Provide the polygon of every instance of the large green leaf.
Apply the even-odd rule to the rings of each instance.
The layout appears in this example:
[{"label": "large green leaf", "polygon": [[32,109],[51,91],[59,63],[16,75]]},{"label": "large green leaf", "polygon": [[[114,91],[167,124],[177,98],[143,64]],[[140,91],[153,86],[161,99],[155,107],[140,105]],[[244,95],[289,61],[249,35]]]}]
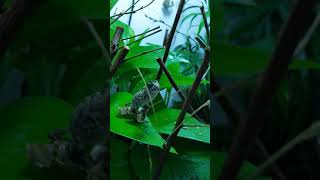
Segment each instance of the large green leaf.
[{"label": "large green leaf", "polygon": [[[119,75],[120,75],[127,72],[128,71],[132,70],[136,70],[136,68],[155,69],[159,69],[160,66],[158,64],[156,60],[158,58],[162,58],[162,57],[164,53],[164,49],[156,51],[143,55],[136,58],[131,59],[122,64],[117,73]],[[127,56],[127,58],[129,58],[145,52],[148,51],[158,48],[162,46],[154,45],[150,45],[148,46],[135,46],[131,48]],[[173,62],[170,60],[168,60],[167,64],[168,63]]]},{"label": "large green leaf", "polygon": [[[199,122],[188,114],[185,117],[185,121],[184,125],[186,125],[186,127],[182,128],[179,132],[178,136],[207,143],[210,143],[210,127],[203,124]],[[180,110],[176,109],[164,109],[159,111],[158,111],[154,114],[156,115],[151,114],[150,117],[151,122],[158,132],[166,134],[171,134],[173,131],[175,124],[176,120],[180,113]]]},{"label": "large green leaf", "polygon": [[[210,179],[210,161],[211,151],[204,149],[199,150],[195,151],[191,148],[184,148],[184,152],[178,155],[174,154],[169,154],[166,159],[165,165],[163,168],[160,178],[162,180],[186,180],[193,179],[202,180],[206,180]],[[148,152],[146,148],[136,146],[133,150],[131,157],[132,157],[132,162],[135,171],[139,179],[151,179],[150,174],[150,159],[152,162],[152,168],[153,170],[158,166],[159,162],[159,157],[160,151],[150,148],[150,156],[148,156]]]},{"label": "large green leaf", "polygon": [[[134,36],[135,33],[134,32],[132,28],[126,24],[119,20],[115,21],[110,27],[110,40],[112,40],[115,34],[117,26],[118,27],[122,27],[124,30],[123,35],[122,33],[122,38],[128,38]],[[122,41],[119,45],[120,46],[124,45]],[[135,39],[130,39],[133,40]]]},{"label": "large green leaf", "polygon": [[[134,121],[120,117],[119,116],[119,108],[123,107],[125,104],[130,103],[132,99],[132,95],[128,93],[122,92],[121,93],[117,93],[111,96],[110,103],[110,131],[114,133],[134,140],[147,144],[155,146],[162,148],[164,141],[157,131],[154,129],[150,121],[146,118],[144,123],[138,123]],[[172,148],[172,152],[176,151]]]},{"label": "large green leaf", "polygon": [[106,63],[105,59],[100,59],[97,63],[91,66],[88,70],[79,80],[76,84],[72,94],[68,99],[73,104],[78,104],[82,99],[91,94],[97,91],[101,91],[105,85],[107,77],[106,68]]},{"label": "large green leaf", "polygon": [[59,99],[51,97],[27,97],[29,98],[20,99],[5,106],[0,107],[1,122],[0,131],[0,159],[2,172],[1,173],[1,179],[56,179],[73,178],[71,177],[64,177],[63,173],[53,173],[48,170],[32,168],[27,161],[25,148],[27,143],[47,143],[47,136],[49,132],[57,128],[65,128],[69,126],[69,122],[73,108],[72,106]]},{"label": "large green leaf", "polygon": [[[224,164],[224,160],[225,161],[227,157],[227,153],[221,152],[213,152],[213,163],[210,165],[213,166],[213,170],[212,177],[213,175],[213,180],[218,180],[218,177]],[[255,166],[248,162],[245,162],[242,166],[240,170],[238,175],[237,180],[244,180],[251,174],[256,171],[257,168]],[[267,177],[259,177],[255,179],[258,180],[271,180],[271,178]]]}]

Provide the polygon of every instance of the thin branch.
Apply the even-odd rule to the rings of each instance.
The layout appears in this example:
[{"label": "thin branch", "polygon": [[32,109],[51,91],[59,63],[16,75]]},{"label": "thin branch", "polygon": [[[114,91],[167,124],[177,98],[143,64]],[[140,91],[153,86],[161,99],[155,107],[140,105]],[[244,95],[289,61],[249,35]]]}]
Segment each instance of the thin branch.
[{"label": "thin branch", "polygon": [[[126,46],[129,46],[142,40],[157,33],[161,32],[163,30],[159,29],[161,30],[158,30],[150,34],[146,35],[143,37],[136,40],[132,42],[127,44]],[[123,46],[122,46],[117,49],[117,50],[121,49]]]},{"label": "thin branch", "polygon": [[[227,91],[240,85],[244,84],[250,80],[251,79],[255,79],[258,77],[256,76],[250,76],[250,77],[240,81],[235,85],[231,87],[227,88],[221,88],[220,84],[216,80],[213,72],[211,72],[210,83],[211,81],[211,91],[217,101],[225,112],[228,118],[235,127],[239,124],[241,115],[239,110],[234,106],[231,100],[227,94]],[[262,155],[262,159],[260,161],[262,162],[269,158],[270,154],[267,150],[267,149],[263,143],[258,137],[255,142],[258,153]],[[287,179],[284,175],[280,169],[276,164],[272,164],[271,166],[271,170],[273,174],[274,177],[279,180],[285,180]]]},{"label": "thin branch", "polygon": [[197,36],[198,37],[195,37],[196,40],[199,44],[201,48],[206,48],[207,45]]},{"label": "thin branch", "polygon": [[[166,49],[164,55],[162,59],[164,63],[166,63],[170,50],[170,48],[172,44],[173,38],[177,28],[178,23],[180,19],[183,8],[185,4],[185,0],[180,0],[180,1],[176,15],[174,20],[173,25],[170,31],[166,45]],[[159,80],[161,76],[162,72],[162,69],[160,68],[157,74],[156,79],[157,80]]]},{"label": "thin branch", "polygon": [[122,16],[128,14],[132,14],[137,12],[145,8],[146,8],[152,4],[155,0],[152,0],[152,1],[147,4],[148,5],[142,6],[139,8],[135,10],[128,12],[126,12],[114,15],[113,17],[112,15],[112,18],[116,16]]},{"label": "thin branch", "polygon": [[180,127],[171,134],[170,137],[164,146],[164,149],[160,156],[160,159],[159,164],[155,170],[152,180],[158,180],[161,174],[167,155],[169,152],[170,148],[174,145],[175,141],[174,141],[178,134],[180,129],[181,129],[184,118],[187,112],[187,108],[189,107],[192,102],[194,96],[204,74],[206,70],[209,65],[210,59],[210,50],[206,49],[205,53],[205,57],[202,64],[199,69],[197,73],[196,78],[187,97],[182,106],[182,109],[178,117],[175,126],[174,130],[175,128]]},{"label": "thin branch", "polygon": [[146,34],[150,32],[160,28],[160,26],[154,28],[139,34],[126,38],[121,39],[121,41],[124,40],[126,40],[134,38],[140,36],[144,34]]},{"label": "thin branch", "polygon": [[128,48],[130,47],[124,46],[121,51],[119,55],[118,56],[118,57],[115,62],[110,68],[110,72],[111,76],[112,77],[123,62],[123,61],[128,53],[130,49]]},{"label": "thin branch", "polygon": [[108,57],[108,52],[101,38],[97,32],[93,24],[85,17],[82,18],[82,19],[95,39],[97,43],[101,50],[104,57]]},{"label": "thin branch", "polygon": [[148,54],[159,50],[163,49],[163,47],[159,47],[161,48],[158,48],[147,51],[144,52],[131,57],[126,58],[124,61],[125,62],[132,59],[142,56],[146,54]]},{"label": "thin branch", "polygon": [[296,48],[294,54],[295,55],[299,54],[306,46],[310,39],[313,34],[319,25],[320,23],[320,13],[319,11],[316,17],[313,22],[313,23],[310,27],[304,38],[302,39]]},{"label": "thin branch", "polygon": [[137,12],[145,8],[146,8],[152,4],[155,0],[152,0],[150,3],[144,6],[142,6],[139,8],[133,11],[128,12],[124,12],[119,14],[114,15],[112,18],[116,16],[118,17],[113,21],[110,23],[112,24],[117,20],[124,15],[128,14],[132,14]]},{"label": "thin branch", "polygon": [[[162,20],[158,20],[151,17],[147,15],[145,15],[145,17],[153,21],[153,22],[160,23],[170,28],[171,28],[173,27]],[[190,39],[194,42],[196,43],[197,41],[194,39],[188,34],[183,33],[177,30],[176,29],[176,33],[180,34],[184,36],[189,39]]]},{"label": "thin branch", "polygon": [[[130,14],[128,22],[129,27],[131,24],[131,22],[133,14]],[[135,10],[134,9],[135,0],[132,0],[132,4],[131,11]]]},{"label": "thin branch", "polygon": [[[171,75],[165,66],[164,62],[160,59],[162,58],[159,58],[155,60],[157,60],[157,61],[160,66],[160,67],[164,72],[168,79],[170,83],[177,93],[182,100],[183,101],[185,101],[186,98],[181,91]],[[190,107],[189,107],[191,112],[192,112],[193,115],[195,111],[193,108],[191,104],[190,103]],[[197,116],[196,116],[199,121],[201,119]]]},{"label": "thin branch", "polygon": [[190,116],[192,117],[193,116],[202,109],[207,106],[209,106],[210,102],[210,100],[207,100],[207,101],[194,111]]},{"label": "thin branch", "polygon": [[286,144],[283,146],[266,161],[261,165],[258,168],[254,173],[247,178],[248,180],[252,180],[262,173],[267,167],[271,165],[280,158],[285,155],[288,151],[292,150],[295,146],[309,139],[319,136],[320,125],[320,121],[316,121],[309,127],[301,132],[295,137]]},{"label": "thin branch", "polygon": [[200,6],[201,13],[203,18],[206,31],[206,33],[209,40],[210,38],[210,33],[209,26],[205,12],[204,6],[202,6],[204,5]]},{"label": "thin branch", "polygon": [[134,4],[127,9],[123,12],[118,14],[114,14],[114,15],[110,17],[110,19],[116,17],[110,24],[111,25],[119,19],[125,14],[122,13],[125,13],[129,11],[132,7],[133,6],[134,6],[141,0],[138,0],[134,3],[136,4]]},{"label": "thin branch", "polygon": [[252,97],[249,105],[247,117],[241,121],[230,149],[230,155],[226,161],[219,178],[221,180],[234,180],[243,162],[246,158],[251,147],[257,137],[258,133],[263,126],[266,117],[265,116],[267,110],[270,106],[272,98],[283,77],[287,73],[288,67],[292,60],[293,53],[299,41],[306,32],[310,24],[308,20],[312,18],[312,10],[315,4],[314,0],[305,1],[301,0],[298,0],[294,8],[282,33],[269,65],[264,74]]}]

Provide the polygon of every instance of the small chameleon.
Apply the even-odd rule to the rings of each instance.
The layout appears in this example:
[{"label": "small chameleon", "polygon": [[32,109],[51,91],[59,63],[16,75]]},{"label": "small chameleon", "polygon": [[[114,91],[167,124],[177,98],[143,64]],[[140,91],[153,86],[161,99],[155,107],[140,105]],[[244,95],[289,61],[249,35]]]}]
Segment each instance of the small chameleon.
[{"label": "small chameleon", "polygon": [[[158,80],[153,80],[155,81],[150,81],[143,89],[134,94],[134,96],[131,103],[127,104],[123,107],[119,108],[119,113],[122,117],[135,120],[138,122],[144,122],[145,117],[150,107],[151,103],[159,93],[160,91],[160,86]],[[149,93],[151,97],[151,99],[150,100]]]}]

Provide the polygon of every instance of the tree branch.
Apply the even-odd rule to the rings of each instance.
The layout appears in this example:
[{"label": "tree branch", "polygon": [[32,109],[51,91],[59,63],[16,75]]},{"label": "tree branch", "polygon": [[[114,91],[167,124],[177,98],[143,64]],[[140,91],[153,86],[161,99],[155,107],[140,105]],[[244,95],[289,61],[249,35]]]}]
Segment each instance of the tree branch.
[{"label": "tree branch", "polygon": [[205,51],[205,56],[204,60],[197,73],[196,78],[187,97],[182,106],[181,112],[180,113],[177,119],[174,129],[172,133],[167,140],[165,146],[164,144],[164,149],[160,156],[160,159],[159,164],[155,170],[153,176],[152,180],[158,180],[160,177],[167,155],[169,152],[170,148],[174,145],[174,141],[178,134],[180,129],[182,128],[183,121],[185,116],[187,112],[187,108],[189,107],[192,102],[193,97],[196,92],[197,89],[206,70],[209,65],[210,59],[210,50],[207,48]]},{"label": "tree branch", "polygon": [[[180,19],[183,9],[185,2],[185,0],[180,0],[180,1],[176,15],[174,20],[173,25],[170,31],[168,38],[166,42],[166,49],[163,58],[162,58],[164,63],[166,63],[170,50],[174,35],[176,31],[178,23]],[[162,69],[160,68],[157,74],[156,79],[157,80],[159,80],[162,74]]]},{"label": "tree branch", "polygon": [[268,107],[270,107],[271,101],[274,94],[282,79],[287,72],[288,67],[292,60],[292,55],[299,41],[307,30],[310,24],[309,20],[312,16],[312,10],[315,4],[315,0],[302,1],[304,0],[298,0],[285,26],[280,39],[271,59],[270,63],[263,76],[252,97],[249,105],[247,117],[241,122],[230,149],[230,156],[226,161],[219,178],[221,180],[234,180],[243,162],[247,156],[251,146],[256,139],[259,131],[263,126],[265,119],[265,115]]},{"label": "tree branch", "polygon": [[129,51],[129,47],[125,46],[124,46],[121,51],[119,55],[118,56],[118,57],[114,63],[110,68],[110,72],[111,76],[112,77],[123,62],[123,61],[128,53]]}]

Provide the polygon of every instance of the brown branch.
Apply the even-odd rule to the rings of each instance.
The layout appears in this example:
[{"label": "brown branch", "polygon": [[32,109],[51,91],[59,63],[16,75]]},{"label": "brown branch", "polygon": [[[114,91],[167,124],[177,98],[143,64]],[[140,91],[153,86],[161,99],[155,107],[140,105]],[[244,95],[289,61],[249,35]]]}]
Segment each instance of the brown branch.
[{"label": "brown branch", "polygon": [[210,31],[209,26],[205,12],[204,6],[202,6],[204,5],[200,6],[201,13],[203,18],[206,31],[206,33],[209,40],[210,38]]},{"label": "brown branch", "polygon": [[[185,101],[186,98],[180,90],[178,86],[169,72],[165,66],[164,62],[160,59],[162,58],[157,58],[159,59],[156,59],[161,68],[167,77],[170,83],[175,90],[178,93],[179,97],[183,100],[181,101]],[[189,107],[192,113],[195,112],[195,111],[192,106],[191,103]],[[200,118],[198,117],[196,118],[200,120]]]},{"label": "brown branch", "polygon": [[120,15],[120,17],[127,14],[133,14],[145,8],[146,8],[152,4],[155,0],[152,0],[152,1],[147,4],[148,5],[142,6],[139,8],[135,10],[129,12],[125,12],[113,15],[111,18],[116,17],[116,16],[119,17]]},{"label": "brown branch", "polygon": [[121,42],[120,40],[124,31],[124,29],[123,28],[118,26],[116,29],[115,35],[114,35],[110,49],[111,53],[111,59],[113,59],[116,54],[116,53],[118,49],[119,42]]},{"label": "brown branch", "polygon": [[110,19],[114,17],[117,17],[109,24],[111,25],[119,19],[125,14],[122,13],[125,13],[129,11],[131,8],[132,10],[132,7],[136,5],[140,0],[138,0],[133,4],[131,5],[133,6],[131,6],[123,12],[118,14],[114,14],[114,15],[110,17]]},{"label": "brown branch", "polygon": [[112,24],[116,21],[121,17],[124,15],[128,14],[132,14],[137,12],[145,8],[146,8],[152,4],[155,0],[150,1],[152,2],[148,2],[150,3],[144,6],[142,6],[138,9],[128,12],[129,9],[131,9],[131,7],[135,5],[137,2],[134,4],[128,9],[124,12],[122,13],[113,15],[111,18],[116,17],[111,23]]},{"label": "brown branch", "polygon": [[112,77],[123,62],[123,61],[128,53],[130,49],[128,48],[130,47],[124,46],[121,51],[119,55],[118,56],[118,57],[114,63],[110,68],[110,72],[111,76]]},{"label": "brown branch", "polygon": [[[126,45],[127,46],[129,46],[142,40],[157,33],[161,32],[163,30],[159,29],[161,30],[158,30],[141,38],[138,39]],[[121,49],[123,46],[122,46],[117,49],[117,50]]]},{"label": "brown branch", "polygon": [[312,10],[315,4],[314,0],[305,1],[301,0],[298,0],[294,7],[294,8],[282,33],[277,46],[274,52],[269,65],[264,74],[252,97],[249,105],[247,117],[241,121],[241,122],[230,149],[230,155],[226,161],[219,178],[221,180],[234,180],[243,162],[247,157],[249,150],[256,139],[259,131],[262,127],[266,118],[265,115],[267,110],[270,106],[272,98],[283,77],[287,74],[288,67],[292,60],[292,54],[299,41],[306,32],[310,24],[309,20],[312,16]]},{"label": "brown branch", "polygon": [[[153,18],[147,15],[145,15],[145,17],[153,21],[153,22],[160,23],[170,28],[171,28],[173,27],[162,20],[161,19],[159,20]],[[177,30],[176,29],[176,33],[184,36],[189,39],[190,39],[196,43],[197,41],[194,39],[188,34],[183,33]]]},{"label": "brown branch", "polygon": [[201,48],[206,48],[207,45],[198,37],[195,37],[196,40],[199,44]]},{"label": "brown branch", "polygon": [[[210,79],[211,91],[214,96],[215,96],[217,101],[225,112],[229,120],[236,126],[239,124],[241,115],[239,110],[234,106],[231,100],[228,96],[229,95],[220,93],[222,90],[220,89],[222,89],[219,83],[217,82],[213,72],[211,72]],[[265,146],[259,138],[257,138],[255,144],[256,142],[257,151],[259,151],[259,154],[262,154],[263,158],[261,161],[265,161],[266,159],[270,157],[270,154]],[[286,179],[279,167],[275,164],[274,163],[271,167],[272,172],[275,177],[279,180],[284,180]]]},{"label": "brown branch", "polygon": [[209,65],[210,59],[210,50],[207,48],[205,51],[205,56],[204,60],[197,73],[196,78],[189,92],[187,97],[182,106],[182,109],[177,119],[174,130],[170,136],[171,137],[167,139],[166,144],[164,144],[164,149],[160,156],[160,159],[159,164],[155,170],[152,180],[158,180],[161,174],[167,155],[169,152],[170,148],[174,145],[175,141],[174,141],[178,134],[180,129],[182,128],[182,124],[188,108],[192,102],[194,96],[204,74]]},{"label": "brown branch", "polygon": [[134,56],[126,58],[125,60],[124,58],[124,62],[125,62],[132,59],[142,56],[146,54],[153,53],[151,52],[157,51],[163,49],[163,47],[158,48],[154,49],[147,51],[146,51],[142,53],[140,53]]},{"label": "brown branch", "polygon": [[160,26],[154,28],[139,34],[126,38],[121,39],[121,41],[130,39],[140,36],[144,34],[146,34],[150,32],[160,28]]},{"label": "brown branch", "polygon": [[91,33],[94,37],[97,43],[101,50],[104,57],[108,57],[108,52],[101,38],[96,30],[94,26],[87,18],[83,17],[82,19],[83,21],[86,25]]},{"label": "brown branch", "polygon": [[[166,49],[163,58],[162,58],[164,63],[166,63],[170,50],[171,45],[173,40],[174,35],[176,31],[178,23],[180,19],[183,9],[185,2],[185,0],[180,0],[180,1],[176,15],[174,20],[173,25],[170,31],[168,38],[166,42]],[[162,74],[162,69],[160,68],[157,74],[156,79],[157,80],[159,80]]]},{"label": "brown branch", "polygon": [[43,1],[39,0],[14,0],[12,3],[11,7],[8,8],[5,12],[0,15],[0,60],[3,57],[12,40],[13,40],[16,34],[19,29],[23,24],[24,19],[29,15],[30,15],[31,11],[38,6],[40,6],[44,0]]}]

